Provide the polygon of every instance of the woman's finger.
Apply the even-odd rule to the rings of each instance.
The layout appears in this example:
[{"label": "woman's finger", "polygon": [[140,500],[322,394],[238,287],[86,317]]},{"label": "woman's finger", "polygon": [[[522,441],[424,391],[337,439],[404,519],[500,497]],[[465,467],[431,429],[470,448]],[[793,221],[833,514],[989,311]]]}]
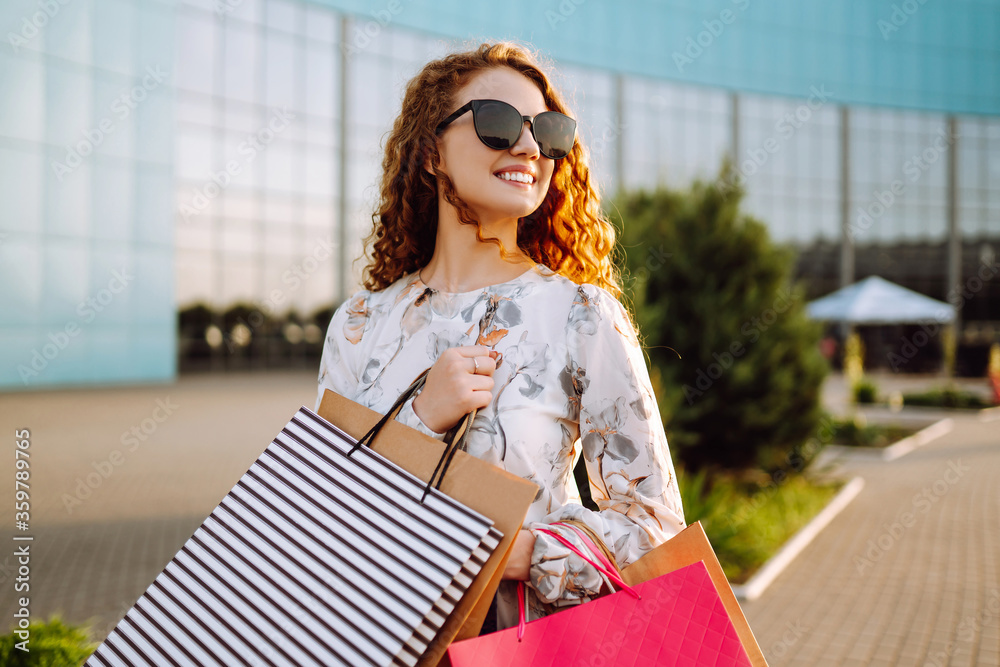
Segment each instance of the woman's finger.
[{"label": "woman's finger", "polygon": [[491,356],[484,356],[471,357],[473,362],[470,366],[470,371],[475,375],[492,376],[497,368],[496,360]]},{"label": "woman's finger", "polygon": [[478,375],[470,377],[468,386],[472,392],[479,391],[483,391],[492,392],[494,386],[494,382],[493,378],[486,375]]},{"label": "woman's finger", "polygon": [[472,346],[463,346],[452,348],[457,351],[460,355],[465,357],[488,356],[491,350],[488,347],[480,345],[476,345]]},{"label": "woman's finger", "polygon": [[473,407],[477,409],[483,409],[489,405],[493,398],[491,389],[474,390],[470,396],[470,406],[466,413]]}]

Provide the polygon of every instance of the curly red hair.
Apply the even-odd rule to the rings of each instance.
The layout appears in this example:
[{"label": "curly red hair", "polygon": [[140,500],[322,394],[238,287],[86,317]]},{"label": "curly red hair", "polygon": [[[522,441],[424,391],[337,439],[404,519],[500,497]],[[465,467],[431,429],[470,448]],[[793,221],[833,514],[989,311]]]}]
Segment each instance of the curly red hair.
[{"label": "curly red hair", "polygon": [[[401,109],[385,144],[379,202],[372,216],[374,227],[366,242],[370,260],[364,271],[365,289],[382,290],[400,278],[427,265],[434,251],[438,218],[437,187],[441,187],[445,200],[457,208],[460,222],[476,225],[478,241],[495,243],[506,253],[499,239],[485,237],[469,206],[458,197],[451,179],[437,168],[438,156],[435,127],[454,110],[454,95],[478,72],[491,68],[508,67],[522,74],[539,86],[548,109],[573,115],[549,81],[533,54],[521,46],[507,41],[493,44],[484,43],[475,50],[451,54],[427,64],[407,85]],[[547,194],[538,209],[518,221],[517,246],[534,261],[545,265],[576,283],[589,283],[604,288],[620,299],[622,292],[612,254],[615,247],[615,229],[600,209],[600,195],[592,184],[585,148],[579,138],[568,155],[556,163]],[[429,159],[434,175],[423,168]]]}]

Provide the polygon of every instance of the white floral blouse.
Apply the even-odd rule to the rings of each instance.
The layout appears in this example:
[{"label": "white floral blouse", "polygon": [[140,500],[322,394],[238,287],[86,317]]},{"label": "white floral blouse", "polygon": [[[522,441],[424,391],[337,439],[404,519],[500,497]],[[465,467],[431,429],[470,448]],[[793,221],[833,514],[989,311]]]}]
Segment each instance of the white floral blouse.
[{"label": "white floral blouse", "polygon": [[[383,414],[412,380],[450,347],[482,344],[502,354],[490,405],[479,412],[467,442],[467,452],[538,484],[538,492],[523,524],[536,536],[526,594],[529,620],[596,597],[604,581],[595,569],[551,537],[533,529],[548,526],[582,548],[575,531],[548,525],[564,519],[580,519],[604,539],[622,568],[685,527],[679,491],[642,351],[623,307],[609,292],[590,284],[578,285],[541,264],[510,281],[466,293],[444,293],[427,287],[414,272],[379,292],[359,291],[337,309],[329,326],[321,360],[317,408],[327,388]],[[503,581],[497,598],[499,629],[518,623],[515,582]],[[573,474],[574,462],[582,447],[597,513],[582,507]],[[410,399],[397,418],[402,422],[440,440],[414,413]]]}]

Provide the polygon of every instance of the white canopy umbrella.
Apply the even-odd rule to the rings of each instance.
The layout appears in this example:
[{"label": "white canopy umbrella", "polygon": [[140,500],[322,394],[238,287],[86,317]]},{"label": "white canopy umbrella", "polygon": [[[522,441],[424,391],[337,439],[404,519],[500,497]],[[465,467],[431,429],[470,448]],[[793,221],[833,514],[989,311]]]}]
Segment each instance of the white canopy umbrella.
[{"label": "white canopy umbrella", "polygon": [[950,304],[936,300],[876,276],[872,276],[809,303],[806,308],[809,316],[816,320],[839,321],[860,325],[905,324],[932,321],[943,323],[953,322],[955,316],[954,309]]}]

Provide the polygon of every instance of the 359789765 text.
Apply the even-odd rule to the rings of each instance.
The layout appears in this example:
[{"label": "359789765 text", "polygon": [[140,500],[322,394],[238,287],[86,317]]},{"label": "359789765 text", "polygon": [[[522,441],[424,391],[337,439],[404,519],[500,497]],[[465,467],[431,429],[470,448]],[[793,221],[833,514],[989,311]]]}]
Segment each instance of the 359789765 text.
[{"label": "359789765 text", "polygon": [[30,566],[32,536],[27,534],[30,527],[30,450],[31,442],[29,429],[16,429],[15,433],[14,450],[15,466],[14,493],[15,515],[15,525],[13,557],[16,563],[16,576],[14,580],[14,592],[22,594],[17,600],[16,610],[13,615],[15,622],[14,633],[20,641],[15,643],[15,648],[29,653],[30,629]]}]

